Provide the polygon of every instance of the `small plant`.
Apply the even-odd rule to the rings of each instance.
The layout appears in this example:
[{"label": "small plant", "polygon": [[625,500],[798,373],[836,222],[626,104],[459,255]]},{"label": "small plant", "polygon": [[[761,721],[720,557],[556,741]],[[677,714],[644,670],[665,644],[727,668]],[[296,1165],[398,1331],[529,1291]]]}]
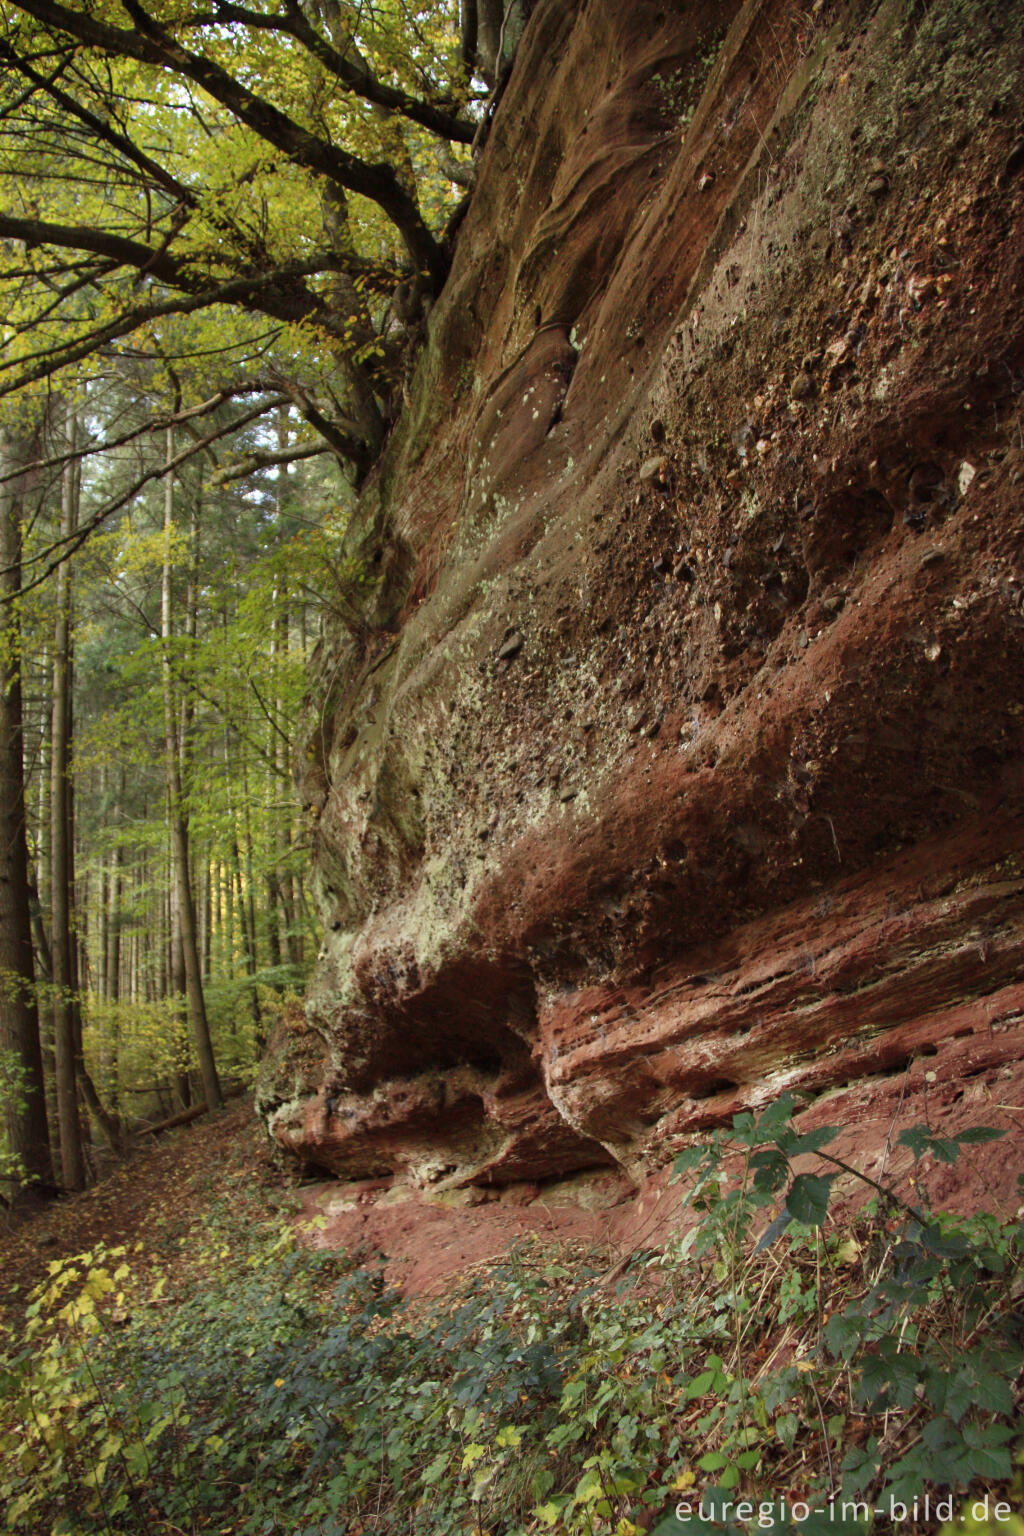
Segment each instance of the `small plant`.
[{"label": "small plant", "polygon": [[[792,1124],[793,1102],[786,1095],[757,1119],[748,1113],[735,1117],[731,1129],[678,1156],[672,1177],[693,1176],[687,1199],[703,1214],[686,1245],[696,1257],[709,1256],[729,1309],[734,1380],[747,1386],[731,1393],[719,1412],[721,1446],[697,1465],[720,1473],[718,1493],[735,1489],[757,1460],[735,1448],[764,1439],[759,1432],[782,1404],[794,1402],[799,1411],[775,1417],[776,1438],[792,1443],[799,1423],[818,1418],[827,1485],[813,1491],[832,1508],[911,1507],[926,1489],[966,1489],[974,1482],[1008,1481],[1013,1473],[1014,1414],[1024,1351],[1009,1301],[1024,1261],[1024,1225],[982,1216],[965,1222],[929,1214],[828,1151],[841,1129],[827,1125],[801,1134]],[[797,1361],[749,1379],[743,1354],[751,1315],[764,1300],[763,1259],[787,1235],[790,1266],[774,1286],[778,1324],[806,1324]],[[918,1164],[925,1155],[950,1164],[965,1146],[991,1142],[1006,1133],[982,1126],[944,1138],[919,1125],[897,1137]],[[857,1230],[825,1234],[833,1183],[844,1172],[873,1192]],[[884,1426],[838,1457],[850,1413]],[[815,1171],[796,1171],[794,1160],[812,1157],[819,1163]],[[800,1261],[804,1254],[813,1255],[813,1274]]]},{"label": "small plant", "polygon": [[[24,1067],[14,1051],[0,1050],[0,1107],[9,1114],[20,1113],[24,1106],[26,1090],[26,1075]],[[5,1187],[8,1193],[21,1187],[25,1178],[25,1170],[20,1160],[10,1149],[7,1143],[4,1123],[0,1118],[0,1194],[6,1202]],[[5,985],[4,979],[0,976],[0,985]]]}]

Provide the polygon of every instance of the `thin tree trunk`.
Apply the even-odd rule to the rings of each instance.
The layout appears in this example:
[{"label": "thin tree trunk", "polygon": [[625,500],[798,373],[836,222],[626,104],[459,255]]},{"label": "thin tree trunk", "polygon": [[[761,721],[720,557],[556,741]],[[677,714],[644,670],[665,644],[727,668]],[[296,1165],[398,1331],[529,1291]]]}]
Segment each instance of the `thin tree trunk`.
[{"label": "thin tree trunk", "polygon": [[[67,816],[68,880],[70,927],[70,977],[69,998],[72,1016],[76,1081],[80,1105],[99,1104],[99,1096],[85,1064],[82,1000],[84,988],[83,981],[89,974],[88,960],[85,951],[85,936],[80,929],[78,914],[87,911],[87,887],[79,893],[76,875],[76,860],[75,785],[71,752],[73,747],[73,699],[69,689],[69,766],[66,811]],[[97,1120],[109,1145],[115,1150],[119,1143],[119,1136],[101,1104]],[[84,1149],[92,1143],[90,1116],[79,1112],[79,1118]]]},{"label": "thin tree trunk", "polygon": [[255,934],[247,901],[237,833],[237,817],[232,813],[231,792],[233,773],[229,744],[226,736],[224,745],[229,819],[231,838],[229,850],[228,885],[232,922],[231,926],[232,936],[234,932],[234,914],[237,913],[241,934],[245,973],[250,978],[249,993],[249,1005],[252,1019],[254,1042],[262,1038],[262,1022],[260,1005],[255,980],[258,968]]},{"label": "thin tree trunk", "polygon": [[242,883],[242,868],[239,864],[239,889],[240,903],[244,905],[244,918],[248,931],[247,952],[249,956],[250,973],[253,979],[252,985],[254,1032],[254,1048],[256,1055],[261,1055],[265,1044],[265,1037],[255,980],[259,967],[257,945],[257,929],[255,915],[251,820],[249,806],[248,777],[243,759],[242,769],[243,824],[244,838],[244,891]]},{"label": "thin tree trunk", "polygon": [[[195,912],[190,881],[188,840],[182,789],[175,694],[170,648],[172,629],[171,617],[172,535],[174,523],[173,474],[169,469],[165,477],[164,527],[166,540],[163,570],[161,615],[162,619],[165,738],[165,759],[175,886],[190,1019],[207,1106],[212,1109],[222,1107],[222,1099],[205,1006],[196,940]],[[174,457],[173,428],[167,428],[167,463]]]},{"label": "thin tree trunk", "polygon": [[[121,1028],[119,1007],[121,982],[121,914],[123,849],[117,844],[110,852],[105,884],[107,906],[104,928],[105,947],[103,999],[109,1009],[107,1028],[109,1033],[107,1044],[108,1060],[106,1082],[112,1113],[120,1118],[122,1109],[120,1087]],[[110,822],[116,827],[120,816],[119,797],[114,800]]]},{"label": "thin tree trunk", "polygon": [[[291,865],[290,817],[286,811],[278,809],[274,818],[277,846],[277,859],[280,872],[278,883],[284,926],[284,949],[289,965],[296,974],[302,960],[301,937]],[[275,640],[279,664],[287,665],[290,652],[290,625],[287,582],[283,581],[278,597],[274,619]],[[281,785],[289,785],[291,781],[288,740],[282,730],[273,730],[271,750],[278,781],[277,794]],[[285,714],[280,691],[275,692],[276,713],[279,723]]]},{"label": "thin tree trunk", "polygon": [[[31,932],[24,776],[20,617],[17,599],[21,583],[21,484],[16,480],[0,482],[0,1048],[19,1069],[18,1091],[9,1093],[3,1107],[8,1150],[26,1181],[15,1197],[21,1200],[49,1195],[55,1190],[48,1131]],[[30,446],[0,433],[0,464],[6,472],[31,457]]]},{"label": "thin tree trunk", "polygon": [[[83,1189],[86,1178],[76,1072],[76,1023],[73,1005],[72,858],[69,836],[70,817],[69,804],[72,723],[71,576],[69,562],[60,565],[57,576],[51,731],[51,935],[56,1085],[63,1183],[67,1190]],[[75,464],[67,464],[62,479],[60,538],[70,539],[76,527],[76,483]],[[73,417],[68,413],[69,439],[74,435]]]}]

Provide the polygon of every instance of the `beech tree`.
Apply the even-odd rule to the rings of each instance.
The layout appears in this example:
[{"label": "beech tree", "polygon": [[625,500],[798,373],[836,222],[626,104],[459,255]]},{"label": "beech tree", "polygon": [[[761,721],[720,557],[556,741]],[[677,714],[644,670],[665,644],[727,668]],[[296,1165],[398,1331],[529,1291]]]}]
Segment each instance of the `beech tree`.
[{"label": "beech tree", "polygon": [[50,0],[0,5],[0,238],[4,245],[0,284],[9,318],[0,393],[14,392],[70,368],[107,363],[150,344],[170,316],[231,310],[235,334],[264,362],[257,377],[239,377],[238,354],[208,369],[239,396],[284,394],[358,479],[372,465],[394,412],[404,349],[447,271],[446,226],[458,193],[450,173],[464,177],[489,93],[470,71],[485,68],[480,49],[497,49],[490,31],[442,6],[346,6],[335,0],[286,0],[249,7],[223,0],[181,13],[128,0],[77,8]]}]

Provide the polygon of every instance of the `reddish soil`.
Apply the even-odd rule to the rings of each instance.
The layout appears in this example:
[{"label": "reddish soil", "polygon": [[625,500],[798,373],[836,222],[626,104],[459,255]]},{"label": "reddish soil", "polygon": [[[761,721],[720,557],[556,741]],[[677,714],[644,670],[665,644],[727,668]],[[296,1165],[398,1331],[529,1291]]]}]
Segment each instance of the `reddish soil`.
[{"label": "reddish soil", "polygon": [[[306,1185],[298,1190],[275,1169],[264,1130],[247,1102],[214,1119],[170,1133],[162,1142],[110,1171],[90,1190],[57,1203],[0,1235],[0,1314],[14,1314],[52,1262],[97,1246],[140,1245],[151,1260],[173,1257],[212,1201],[255,1183],[286,1211],[299,1201],[301,1226],[311,1246],[342,1249],[383,1270],[388,1280],[412,1296],[441,1294],[455,1277],[476,1271],[485,1285],[488,1266],[522,1245],[541,1243],[564,1251],[570,1260],[605,1262],[610,1281],[633,1252],[662,1247],[689,1219],[666,1171],[648,1178],[639,1190],[611,1171],[584,1181],[589,1209],[570,1202],[565,1186],[520,1185],[466,1195],[482,1203],[460,1208],[445,1207],[414,1191],[403,1191],[402,1203],[388,1204],[391,1180]],[[879,1084],[859,1085],[821,1101],[799,1118],[803,1127],[830,1122],[848,1126],[834,1150],[872,1177],[883,1177],[915,1204],[931,1198],[938,1209],[1013,1215],[1024,1202],[1017,1185],[1024,1168],[1024,1073],[1004,1067],[980,1070],[967,1080],[931,1081],[932,1065],[925,1060]],[[954,1167],[925,1160],[915,1186],[910,1154],[895,1147],[880,1160],[878,1149],[903,1127],[927,1121],[936,1134],[947,1135],[979,1123],[1006,1128],[1010,1134],[1001,1142],[964,1149]],[[844,1176],[837,1187],[837,1210],[859,1190],[856,1181]]]}]

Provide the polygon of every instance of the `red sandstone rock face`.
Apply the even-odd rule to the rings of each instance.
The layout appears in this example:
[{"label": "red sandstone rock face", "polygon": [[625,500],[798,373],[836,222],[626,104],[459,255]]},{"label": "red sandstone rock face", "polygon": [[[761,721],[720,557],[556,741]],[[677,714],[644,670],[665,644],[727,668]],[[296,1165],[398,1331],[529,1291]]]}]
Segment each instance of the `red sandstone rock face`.
[{"label": "red sandstone rock face", "polygon": [[982,1084],[977,1120],[1020,1102],[1024,939],[1023,389],[1024,179],[1014,103],[1024,87],[1024,19],[1018,9],[838,5],[541,1],[524,39],[402,421],[352,532],[352,551],[381,575],[358,635],[337,632],[323,651],[306,778],[327,936],[304,1036],[279,1041],[261,1095],[274,1136],[302,1162],[354,1179],[396,1173],[422,1186],[506,1185],[607,1166],[648,1178],[692,1135],[791,1089],[862,1115],[922,1058],[936,1093]]}]

